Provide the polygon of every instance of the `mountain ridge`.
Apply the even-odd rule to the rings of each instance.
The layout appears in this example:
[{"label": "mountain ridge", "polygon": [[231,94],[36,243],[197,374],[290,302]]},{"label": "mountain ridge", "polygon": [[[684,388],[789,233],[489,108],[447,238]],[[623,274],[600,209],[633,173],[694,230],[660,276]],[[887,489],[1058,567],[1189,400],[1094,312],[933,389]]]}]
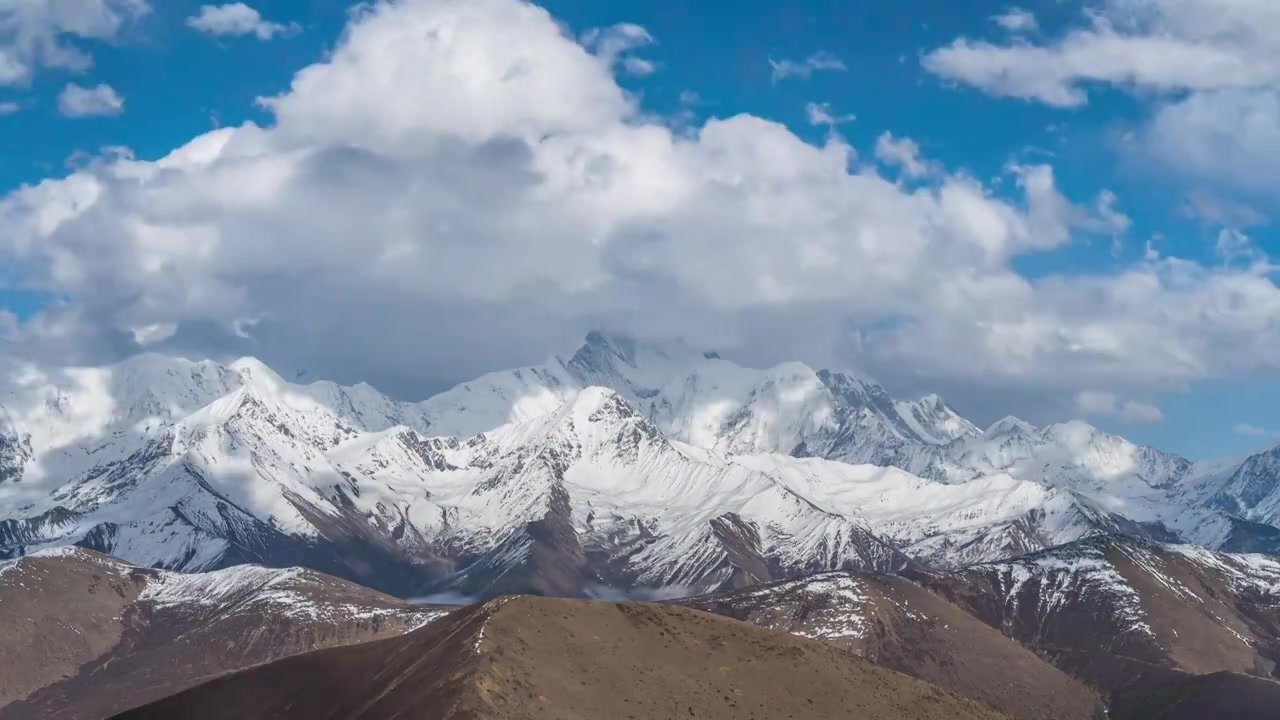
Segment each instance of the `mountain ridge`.
[{"label": "mountain ridge", "polygon": [[[593,332],[570,358],[483,376],[419,403],[395,402],[365,384],[347,388],[325,381],[296,386],[251,357],[227,366],[147,355],[104,369],[74,369],[0,396],[0,508],[0,555],[15,556],[49,545],[75,543],[147,565],[199,571],[246,561],[309,566],[408,596],[457,588],[481,594],[527,586],[551,594],[582,594],[590,584],[635,591],[674,586],[700,592],[822,570],[895,570],[912,562],[952,567],[1014,556],[1100,533],[1122,532],[1225,549],[1280,549],[1279,500],[1270,457],[1262,454],[1226,471],[1202,474],[1191,461],[1130,443],[1078,421],[1038,428],[1011,417],[980,431],[937,396],[900,402],[872,382],[795,363],[754,371],[682,343],[663,346]],[[478,430],[440,436],[442,429]]]},{"label": "mountain ridge", "polygon": [[211,720],[226,718],[481,718],[501,720],[697,717],[715,719],[805,717],[843,718],[890,717],[916,720],[1008,718],[990,707],[814,641],[677,606],[513,596],[467,607],[433,624],[400,637],[299,655],[221,678],[117,716],[123,720],[178,717]]},{"label": "mountain ridge", "polygon": [[277,569],[248,565],[191,575],[141,568],[81,548],[56,548],[0,564],[0,681],[0,719],[9,720],[44,717],[92,720],[168,695],[214,676],[303,651],[385,637],[416,629],[444,615],[445,608],[413,605],[302,567]]}]

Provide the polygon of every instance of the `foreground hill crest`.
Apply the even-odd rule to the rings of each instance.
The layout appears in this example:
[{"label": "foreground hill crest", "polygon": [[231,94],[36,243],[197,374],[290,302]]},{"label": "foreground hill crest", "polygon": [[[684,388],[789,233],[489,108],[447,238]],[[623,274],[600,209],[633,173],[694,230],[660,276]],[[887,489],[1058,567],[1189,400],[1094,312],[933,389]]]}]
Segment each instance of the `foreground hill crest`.
[{"label": "foreground hill crest", "polygon": [[911,720],[994,720],[1005,715],[979,703],[887,669],[822,643],[675,606],[520,597],[493,601],[459,611],[431,625],[398,638],[301,655],[219,679],[119,716],[126,720],[181,717],[197,720],[272,718],[481,718],[501,720],[692,717],[718,719],[808,717],[839,718],[890,717]]}]

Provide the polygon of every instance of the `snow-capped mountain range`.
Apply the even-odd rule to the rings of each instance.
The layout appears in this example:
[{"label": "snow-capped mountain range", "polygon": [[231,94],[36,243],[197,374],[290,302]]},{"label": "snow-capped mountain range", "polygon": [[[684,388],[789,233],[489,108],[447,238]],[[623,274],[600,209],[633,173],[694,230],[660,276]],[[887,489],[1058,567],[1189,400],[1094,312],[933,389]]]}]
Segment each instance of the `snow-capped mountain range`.
[{"label": "snow-capped mountain range", "polygon": [[658,345],[592,332],[578,352],[531,367],[489,374],[419,403],[395,402],[366,385],[292,384],[253,358],[225,365],[143,354],[111,367],[19,373],[0,399],[0,557],[75,543],[143,565],[202,571],[247,561],[311,567],[405,595],[452,589],[481,594],[517,590],[580,594],[599,589],[660,592],[712,590],[827,569],[895,570],[912,561],[946,567],[1003,559],[1099,533],[1120,532],[1229,550],[1274,551],[1280,547],[1280,448],[1232,466],[1202,466],[1076,422],[1037,428],[1011,417],[981,431],[937,396],[903,402],[866,380],[792,363],[765,370],[745,368],[682,343]]}]

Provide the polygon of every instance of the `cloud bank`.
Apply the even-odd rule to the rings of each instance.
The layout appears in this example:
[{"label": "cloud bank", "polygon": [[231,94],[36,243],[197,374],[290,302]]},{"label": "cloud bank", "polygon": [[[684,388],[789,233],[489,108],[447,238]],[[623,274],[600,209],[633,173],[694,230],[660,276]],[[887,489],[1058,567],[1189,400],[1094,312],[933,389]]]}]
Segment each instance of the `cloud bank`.
[{"label": "cloud bank", "polygon": [[[634,25],[595,35],[587,48],[543,9],[515,0],[403,0],[371,3],[358,12],[330,57],[298,72],[287,90],[261,101],[275,122],[218,128],[151,162],[116,152],[64,177],[23,188],[0,200],[0,262],[28,287],[63,300],[26,322],[0,322],[1,353],[45,363],[99,362],[143,349],[198,355],[256,354],[287,373],[296,367],[343,380],[365,379],[409,398],[492,369],[539,361],[596,326],[654,338],[689,337],[753,363],[799,358],[818,365],[856,366],[892,384],[1056,394],[1068,406],[1083,392],[1115,396],[1110,410],[1156,419],[1142,404],[1150,394],[1209,376],[1280,369],[1280,297],[1266,256],[1216,267],[1157,257],[1104,273],[1023,278],[1013,267],[1018,256],[1051,251],[1095,234],[1123,233],[1127,222],[1110,193],[1073,200],[1062,195],[1048,165],[1009,167],[1006,196],[965,173],[920,161],[907,139],[886,135],[879,153],[892,167],[863,159],[835,132],[816,145],[769,119],[738,114],[683,128],[644,111],[614,78],[621,57],[650,38]],[[1045,84],[1016,81],[1048,98],[1079,92],[1067,77]]]}]

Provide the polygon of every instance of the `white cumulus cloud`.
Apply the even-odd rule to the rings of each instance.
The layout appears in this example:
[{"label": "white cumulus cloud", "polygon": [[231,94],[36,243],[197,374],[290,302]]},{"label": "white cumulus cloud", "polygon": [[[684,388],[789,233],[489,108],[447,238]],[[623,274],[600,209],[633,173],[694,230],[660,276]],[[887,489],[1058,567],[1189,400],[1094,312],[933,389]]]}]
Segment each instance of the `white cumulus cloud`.
[{"label": "white cumulus cloud", "polygon": [[654,73],[658,66],[653,61],[639,57],[634,54],[637,49],[653,44],[654,40],[646,29],[632,23],[620,23],[611,27],[593,29],[585,33],[582,40],[584,46],[593,50],[597,56],[610,66],[617,64],[629,75],[644,76]]},{"label": "white cumulus cloud", "polygon": [[187,25],[202,32],[217,36],[243,36],[252,35],[261,40],[268,40],[279,35],[297,32],[300,28],[295,23],[285,24],[265,20],[257,10],[243,3],[238,2],[219,5],[203,5],[197,14],[187,19]]},{"label": "white cumulus cloud", "polygon": [[114,41],[125,26],[150,12],[150,5],[144,0],[0,0],[0,86],[29,82],[36,70],[43,67],[75,71],[82,71],[92,66],[94,60],[81,43],[86,40]]},{"label": "white cumulus cloud", "polygon": [[111,85],[103,84],[87,87],[72,83],[65,86],[58,97],[58,109],[64,115],[70,117],[82,117],[121,114],[124,110],[124,100]]},{"label": "white cumulus cloud", "polygon": [[[1092,89],[1105,86],[1123,89],[1155,102],[1154,116],[1138,138],[1143,147],[1168,165],[1202,180],[1213,180],[1272,197],[1280,196],[1280,172],[1271,160],[1280,149],[1280,4],[1270,0],[1106,0],[1089,4],[1073,27],[1056,36],[1030,41],[1022,37],[992,41],[962,37],[925,55],[923,67],[944,79],[989,93],[1062,107],[1076,107],[1088,103]],[[1018,23],[1005,14],[996,20],[1007,27]]]}]

